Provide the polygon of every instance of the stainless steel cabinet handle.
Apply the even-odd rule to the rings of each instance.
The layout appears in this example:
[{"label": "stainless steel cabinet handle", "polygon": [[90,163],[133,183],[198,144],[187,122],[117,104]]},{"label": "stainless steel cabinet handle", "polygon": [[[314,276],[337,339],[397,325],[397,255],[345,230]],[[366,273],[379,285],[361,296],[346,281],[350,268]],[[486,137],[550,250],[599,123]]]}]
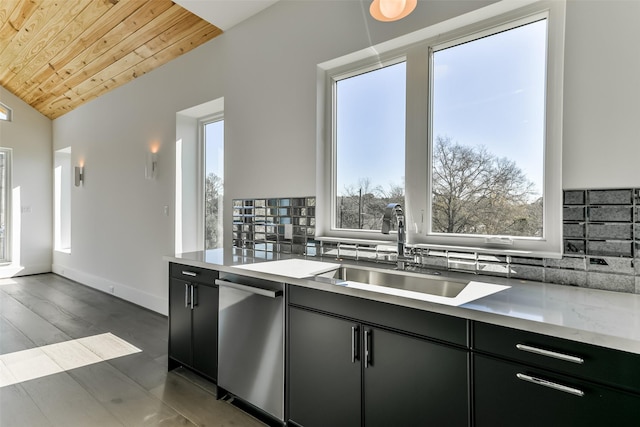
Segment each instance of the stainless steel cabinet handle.
[{"label": "stainless steel cabinet handle", "polygon": [[365,368],[368,368],[370,364],[370,335],[371,331],[369,330],[365,330],[364,333],[364,358]]},{"label": "stainless steel cabinet handle", "polygon": [[186,271],[183,270],[181,273],[182,273],[182,275],[190,276],[192,277],[196,277],[197,275],[197,273],[196,272]]},{"label": "stainless steel cabinet handle", "polygon": [[185,283],[185,308],[189,308],[189,291],[190,285],[187,283]]},{"label": "stainless steel cabinet handle", "polygon": [[192,285],[190,286],[191,290],[191,308],[193,311],[195,303],[194,302],[195,290],[195,286]]},{"label": "stainless steel cabinet handle", "polygon": [[580,397],[584,397],[584,393],[582,390],[575,388],[556,383],[546,380],[538,378],[529,375],[518,373],[516,375],[518,379],[532,383],[538,385],[550,388],[567,393]]},{"label": "stainless steel cabinet handle", "polygon": [[234,289],[244,291],[250,293],[267,297],[272,298],[277,298],[282,296],[282,291],[280,290],[275,291],[266,289],[259,288],[251,286],[230,282],[224,280],[216,279],[215,282],[217,285]]},{"label": "stainless steel cabinet handle", "polygon": [[573,363],[580,364],[584,364],[584,359],[576,356],[568,355],[552,351],[530,346],[523,344],[517,344],[516,347],[519,350],[536,354],[554,358]]},{"label": "stainless steel cabinet handle", "polygon": [[357,345],[358,333],[358,327],[356,326],[352,326],[351,331],[352,329],[351,342],[351,359],[352,363],[355,363],[358,359]]}]

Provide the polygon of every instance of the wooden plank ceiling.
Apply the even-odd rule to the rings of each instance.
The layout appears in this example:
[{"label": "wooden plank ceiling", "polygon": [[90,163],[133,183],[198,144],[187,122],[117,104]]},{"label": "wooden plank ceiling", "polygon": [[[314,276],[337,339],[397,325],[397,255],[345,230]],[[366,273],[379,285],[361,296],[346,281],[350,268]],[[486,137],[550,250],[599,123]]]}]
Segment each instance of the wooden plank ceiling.
[{"label": "wooden plank ceiling", "polygon": [[191,50],[222,33],[220,29],[209,23],[169,0],[0,0],[0,85],[49,118],[54,119],[97,97],[142,75]]}]

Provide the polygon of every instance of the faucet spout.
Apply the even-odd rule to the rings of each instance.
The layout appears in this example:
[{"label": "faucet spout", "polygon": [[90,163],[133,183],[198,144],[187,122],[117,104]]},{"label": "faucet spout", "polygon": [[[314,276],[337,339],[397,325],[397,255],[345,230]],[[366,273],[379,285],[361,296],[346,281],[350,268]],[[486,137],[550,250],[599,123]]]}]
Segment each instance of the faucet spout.
[{"label": "faucet spout", "polygon": [[381,232],[384,234],[389,234],[391,227],[391,221],[393,216],[395,215],[397,222],[397,248],[398,256],[397,265],[398,269],[404,269],[405,253],[405,220],[403,210],[401,205],[397,203],[391,203],[386,206],[384,213]]}]

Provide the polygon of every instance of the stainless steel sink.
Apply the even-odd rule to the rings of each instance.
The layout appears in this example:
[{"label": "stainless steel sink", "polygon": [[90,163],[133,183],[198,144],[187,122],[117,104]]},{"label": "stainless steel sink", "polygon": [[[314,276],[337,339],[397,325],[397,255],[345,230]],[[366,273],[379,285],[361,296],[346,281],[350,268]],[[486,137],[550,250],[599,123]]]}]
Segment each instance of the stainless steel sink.
[{"label": "stainless steel sink", "polygon": [[349,266],[343,266],[319,276],[334,279],[336,284],[340,286],[340,282],[355,282],[416,292],[449,298],[455,298],[468,284],[468,282],[458,282],[445,279],[431,277],[426,275],[400,271],[387,271],[365,268],[361,268]]}]

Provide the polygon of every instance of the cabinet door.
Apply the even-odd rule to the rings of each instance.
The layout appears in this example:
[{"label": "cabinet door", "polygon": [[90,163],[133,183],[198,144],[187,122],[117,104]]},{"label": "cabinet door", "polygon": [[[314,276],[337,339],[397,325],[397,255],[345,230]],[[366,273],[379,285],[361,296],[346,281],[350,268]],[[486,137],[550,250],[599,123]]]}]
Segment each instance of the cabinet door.
[{"label": "cabinet door", "polygon": [[303,427],[316,427],[361,426],[361,367],[358,342],[359,328],[358,324],[329,316],[291,307],[289,313],[289,385],[288,389],[290,413],[288,418]]},{"label": "cabinet door", "polygon": [[[474,355],[475,368],[474,381],[475,407],[475,426],[480,427],[511,426],[528,427],[617,426],[615,427],[637,426],[640,418],[640,396],[627,393],[520,364],[503,361],[484,356]],[[546,385],[530,382],[544,380]],[[581,397],[578,392],[584,393]]]},{"label": "cabinet door", "polygon": [[192,361],[191,308],[186,305],[190,297],[190,283],[177,279],[171,278],[169,286],[169,356],[177,360],[186,365],[191,366]]},{"label": "cabinet door", "polygon": [[365,327],[365,355],[368,347],[369,359],[365,361],[364,378],[364,392],[365,426],[468,426],[468,361],[467,351],[396,333]]},{"label": "cabinet door", "polygon": [[218,288],[214,286],[210,286],[201,284],[194,284],[194,307],[192,312],[193,326],[193,368],[215,381],[217,378],[217,340],[218,318]]}]

